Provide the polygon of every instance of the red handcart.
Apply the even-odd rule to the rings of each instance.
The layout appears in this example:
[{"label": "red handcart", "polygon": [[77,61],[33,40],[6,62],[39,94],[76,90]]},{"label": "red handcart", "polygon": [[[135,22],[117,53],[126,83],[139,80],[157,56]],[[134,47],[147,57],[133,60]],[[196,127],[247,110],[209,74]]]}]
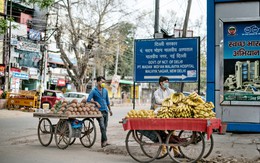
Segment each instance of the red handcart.
[{"label": "red handcart", "polygon": [[[127,135],[125,141],[127,150],[130,156],[135,160],[139,162],[150,162],[156,159],[164,158],[165,156],[169,155],[171,159],[175,162],[187,162],[192,163],[204,158],[208,157],[212,151],[214,144],[212,133],[214,128],[222,132],[221,119],[210,119],[188,118],[169,118],[165,119],[153,118],[127,118],[122,121],[124,130],[130,130]],[[167,138],[162,137],[161,132],[167,133]],[[180,153],[181,157],[175,156],[176,152]],[[166,152],[162,151],[165,146],[166,148]],[[177,141],[171,141],[176,137]]]}]

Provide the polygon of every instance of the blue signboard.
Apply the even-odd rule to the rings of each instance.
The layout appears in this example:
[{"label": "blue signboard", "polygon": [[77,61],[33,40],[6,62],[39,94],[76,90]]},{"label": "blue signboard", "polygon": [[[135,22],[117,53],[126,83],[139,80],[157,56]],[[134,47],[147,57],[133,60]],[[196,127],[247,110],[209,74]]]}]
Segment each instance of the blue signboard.
[{"label": "blue signboard", "polygon": [[13,72],[12,74],[14,78],[18,78],[28,80],[29,78],[28,74],[24,73],[17,72]]},{"label": "blue signboard", "polygon": [[158,82],[159,76],[164,76],[169,77],[170,81],[183,82],[198,82],[198,72],[199,50],[199,38],[171,38],[169,39],[143,39],[135,40],[134,52],[135,56],[134,75],[134,82]]}]

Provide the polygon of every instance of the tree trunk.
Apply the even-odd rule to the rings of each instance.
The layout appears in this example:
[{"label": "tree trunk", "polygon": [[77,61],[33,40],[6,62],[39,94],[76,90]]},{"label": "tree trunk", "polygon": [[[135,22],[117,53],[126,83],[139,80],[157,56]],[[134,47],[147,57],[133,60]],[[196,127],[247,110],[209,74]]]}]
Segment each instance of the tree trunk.
[{"label": "tree trunk", "polygon": [[77,92],[81,92],[85,93],[86,92],[86,88],[87,84],[82,81],[84,80],[78,80],[74,83],[76,88]]}]

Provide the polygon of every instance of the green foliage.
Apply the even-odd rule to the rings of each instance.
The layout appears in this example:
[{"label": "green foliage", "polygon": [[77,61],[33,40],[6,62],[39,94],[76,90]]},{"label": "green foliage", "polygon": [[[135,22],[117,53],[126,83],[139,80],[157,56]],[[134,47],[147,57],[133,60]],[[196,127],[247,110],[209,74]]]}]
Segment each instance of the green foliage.
[{"label": "green foliage", "polygon": [[[4,18],[0,18],[0,34],[5,34],[9,27],[8,21],[14,22],[14,18],[12,17],[5,19]],[[15,29],[17,28],[17,25],[12,25],[12,28]]]},{"label": "green foliage", "polygon": [[[134,36],[133,38],[135,28],[133,25],[133,24],[126,22],[121,22],[118,28],[118,32],[120,33],[120,37],[119,37],[121,41],[119,46],[124,48],[120,50],[120,53],[118,61],[118,75],[120,75],[123,80],[125,76],[133,76],[133,46]],[[109,75],[113,75],[114,74],[115,66],[114,64],[109,67]],[[114,55],[114,60],[116,60],[116,58]]]},{"label": "green foliage", "polygon": [[55,108],[54,113],[57,113],[60,109],[62,105],[62,101],[58,101],[55,105]]},{"label": "green foliage", "polygon": [[6,99],[7,93],[7,91],[4,91],[1,95],[1,99]]},{"label": "green foliage", "polygon": [[5,18],[0,18],[0,34],[2,34],[6,33],[6,32],[8,28],[8,24],[7,20],[3,19]]},{"label": "green foliage", "polygon": [[[14,22],[12,21],[14,21],[13,17],[9,17],[11,18],[3,19],[5,18],[0,18],[0,34],[4,34],[7,30],[9,27],[8,21]],[[17,26],[13,25],[12,26],[13,28],[17,28]]]},{"label": "green foliage", "polygon": [[28,3],[40,5],[38,6],[42,9],[43,9],[51,6],[55,1],[56,0],[29,0]]}]

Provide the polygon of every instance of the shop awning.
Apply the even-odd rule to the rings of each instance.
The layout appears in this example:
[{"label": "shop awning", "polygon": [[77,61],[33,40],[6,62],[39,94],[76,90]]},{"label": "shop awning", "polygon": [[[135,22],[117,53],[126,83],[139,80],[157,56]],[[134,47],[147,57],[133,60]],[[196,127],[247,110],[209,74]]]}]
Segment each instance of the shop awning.
[{"label": "shop awning", "polygon": [[133,85],[133,81],[125,80],[120,80],[119,83],[122,84],[126,84]]}]

